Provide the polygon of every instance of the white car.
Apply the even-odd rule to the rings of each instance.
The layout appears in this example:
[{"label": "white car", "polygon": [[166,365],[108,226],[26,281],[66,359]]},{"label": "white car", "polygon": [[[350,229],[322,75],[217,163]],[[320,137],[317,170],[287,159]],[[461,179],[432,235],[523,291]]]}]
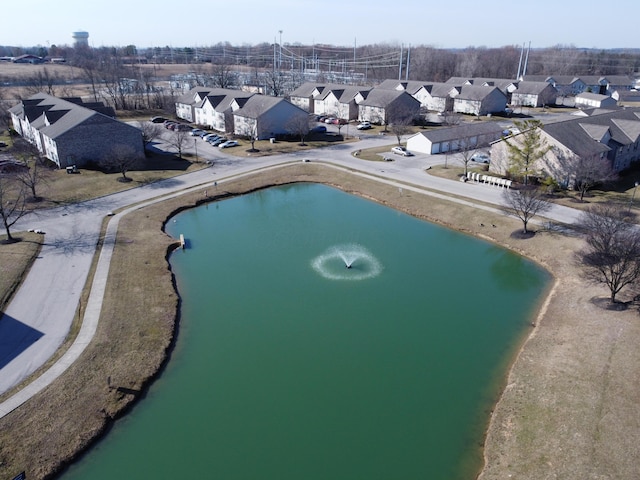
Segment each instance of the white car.
[{"label": "white car", "polygon": [[239,145],[237,141],[233,140],[228,140],[218,145],[218,148],[224,149],[225,148],[237,146]]},{"label": "white car", "polygon": [[398,146],[396,146],[391,149],[392,153],[407,157],[409,156],[413,156],[413,154],[404,147]]},{"label": "white car", "polygon": [[372,125],[367,121],[363,122],[361,122],[357,127],[358,130],[364,130],[371,129],[372,127]]},{"label": "white car", "polygon": [[490,163],[490,158],[488,154],[480,152],[477,152],[472,155],[471,160],[472,161],[480,163],[484,163],[486,164]]}]

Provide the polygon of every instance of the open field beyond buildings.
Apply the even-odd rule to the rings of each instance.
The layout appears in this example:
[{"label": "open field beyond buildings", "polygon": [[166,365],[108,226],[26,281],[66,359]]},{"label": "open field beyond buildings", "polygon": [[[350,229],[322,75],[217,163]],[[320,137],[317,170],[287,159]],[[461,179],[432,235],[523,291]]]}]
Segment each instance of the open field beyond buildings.
[{"label": "open field beyond buildings", "polygon": [[[612,311],[600,308],[595,300],[607,295],[602,289],[585,283],[572,255],[582,242],[577,237],[539,229],[533,239],[519,240],[511,234],[520,228],[520,223],[501,214],[479,210],[412,191],[399,195],[397,188],[317,164],[297,164],[225,183],[218,195],[224,197],[274,185],[298,181],[326,183],[408,213],[502,245],[536,260],[553,274],[555,283],[537,318],[532,318],[532,329],[504,383],[504,391],[493,413],[485,447],[486,464],[481,479],[515,478],[612,479],[640,477],[640,466],[636,461],[640,439],[640,383],[635,381],[639,359],[640,324],[636,310]],[[179,302],[165,256],[176,240],[162,233],[162,225],[174,211],[204,202],[203,192],[195,192],[133,212],[121,220],[104,306],[96,337],[78,361],[57,381],[20,408],[0,421],[0,477],[8,478],[25,469],[29,478],[45,478],[104,433],[113,419],[123,414],[139,398],[167,360],[177,327]],[[487,229],[478,223],[497,226]]]}]

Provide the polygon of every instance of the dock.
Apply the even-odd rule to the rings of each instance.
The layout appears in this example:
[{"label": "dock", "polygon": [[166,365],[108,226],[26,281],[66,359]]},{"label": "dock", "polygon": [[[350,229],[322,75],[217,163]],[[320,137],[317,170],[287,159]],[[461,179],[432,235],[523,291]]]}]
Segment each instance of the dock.
[{"label": "dock", "polygon": [[185,241],[184,234],[180,234],[179,240],[181,249],[182,248],[183,250],[185,247],[186,242]]}]

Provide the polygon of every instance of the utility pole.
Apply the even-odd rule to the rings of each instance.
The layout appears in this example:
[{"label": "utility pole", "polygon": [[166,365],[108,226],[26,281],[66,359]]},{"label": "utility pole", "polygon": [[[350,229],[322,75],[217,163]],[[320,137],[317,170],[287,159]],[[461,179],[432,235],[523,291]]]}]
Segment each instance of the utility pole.
[{"label": "utility pole", "polygon": [[279,41],[279,55],[278,70],[282,69],[281,68],[282,62],[282,36],[283,30],[279,30],[279,36],[280,34]]}]

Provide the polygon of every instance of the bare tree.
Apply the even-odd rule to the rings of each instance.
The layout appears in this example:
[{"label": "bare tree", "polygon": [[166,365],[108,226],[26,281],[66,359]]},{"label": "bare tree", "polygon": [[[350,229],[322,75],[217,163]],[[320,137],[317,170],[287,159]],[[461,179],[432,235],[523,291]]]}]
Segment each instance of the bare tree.
[{"label": "bare tree", "polygon": [[297,135],[300,139],[300,145],[305,145],[304,141],[306,137],[310,131],[310,117],[301,115],[299,116],[295,116],[290,118],[285,125],[285,129],[293,135]]},{"label": "bare tree", "polygon": [[48,183],[49,175],[49,171],[41,154],[35,146],[21,139],[15,141],[11,152],[24,163],[25,168],[16,173],[16,179],[23,184],[27,191],[31,193],[30,201],[38,201],[42,198],[38,194],[38,188],[43,184]]},{"label": "bare tree", "polygon": [[449,110],[442,112],[443,125],[452,126],[459,125],[462,120],[462,116],[460,113],[454,112],[451,110]]},{"label": "bare tree", "polygon": [[529,186],[521,189],[504,189],[503,194],[504,208],[507,213],[515,216],[523,222],[523,234],[529,233],[528,228],[528,222],[538,214],[546,212],[551,208],[551,204],[544,200],[544,196],[541,191],[537,188]]},{"label": "bare tree", "polygon": [[7,242],[13,242],[17,240],[11,235],[10,228],[29,211],[26,208],[26,190],[24,184],[17,180],[14,174],[0,174],[0,215],[7,237]]},{"label": "bare tree", "polygon": [[636,226],[626,222],[624,209],[620,205],[610,204],[597,204],[584,211],[578,224],[585,233],[586,247],[576,254],[576,258],[585,269],[587,277],[593,282],[606,285],[609,289],[611,303],[615,303],[617,294],[624,288],[635,284],[640,278],[640,231]]},{"label": "bare tree", "polygon": [[221,88],[231,88],[238,84],[238,76],[236,72],[232,69],[232,66],[227,63],[223,62],[213,66],[212,73],[213,86]]},{"label": "bare tree", "polygon": [[259,150],[255,148],[255,142],[259,139],[258,130],[258,125],[257,120],[253,119],[246,119],[242,122],[236,123],[235,127],[237,134],[248,139],[251,144],[251,148],[247,151],[252,152],[256,152]]},{"label": "bare tree", "polygon": [[187,146],[189,137],[190,137],[189,133],[183,130],[174,130],[169,138],[168,143],[175,149],[177,154],[180,159],[183,159],[182,155],[185,147]]},{"label": "bare tree", "polygon": [[98,164],[107,171],[115,171],[120,173],[123,175],[118,180],[122,182],[128,182],[132,179],[126,176],[127,172],[139,165],[139,159],[133,148],[125,145],[115,145],[112,149]]},{"label": "bare tree", "polygon": [[57,95],[55,85],[62,83],[61,79],[57,78],[55,74],[50,74],[49,69],[43,68],[38,70],[32,75],[24,79],[26,87],[25,88],[27,95],[25,96],[30,96],[34,94],[43,92],[53,96]]},{"label": "bare tree", "polygon": [[523,122],[514,122],[515,127],[521,132],[520,134],[504,139],[509,153],[509,171],[514,175],[523,178],[523,184],[528,185],[528,177],[535,172],[535,164],[540,159],[549,151],[551,147],[545,144],[541,136],[541,131],[543,124],[538,120],[526,120]]},{"label": "bare tree", "polygon": [[468,166],[472,159],[473,152],[477,145],[477,140],[473,141],[475,137],[464,136],[457,141],[458,150],[460,154],[459,160],[463,164],[464,168],[464,178],[468,177]]},{"label": "bare tree", "polygon": [[143,143],[145,148],[152,142],[161,136],[164,129],[161,125],[146,121],[137,121],[137,126],[140,130],[142,134]]},{"label": "bare tree", "polygon": [[264,75],[268,88],[271,92],[271,96],[279,96],[283,93],[286,81],[286,77],[283,72],[276,70],[271,71],[267,70]]},{"label": "bare tree", "polygon": [[604,159],[594,156],[577,157],[571,165],[571,170],[570,174],[575,178],[575,188],[580,192],[580,201],[583,201],[585,194],[592,188],[597,185],[613,181],[617,179],[617,175],[608,159]]}]

